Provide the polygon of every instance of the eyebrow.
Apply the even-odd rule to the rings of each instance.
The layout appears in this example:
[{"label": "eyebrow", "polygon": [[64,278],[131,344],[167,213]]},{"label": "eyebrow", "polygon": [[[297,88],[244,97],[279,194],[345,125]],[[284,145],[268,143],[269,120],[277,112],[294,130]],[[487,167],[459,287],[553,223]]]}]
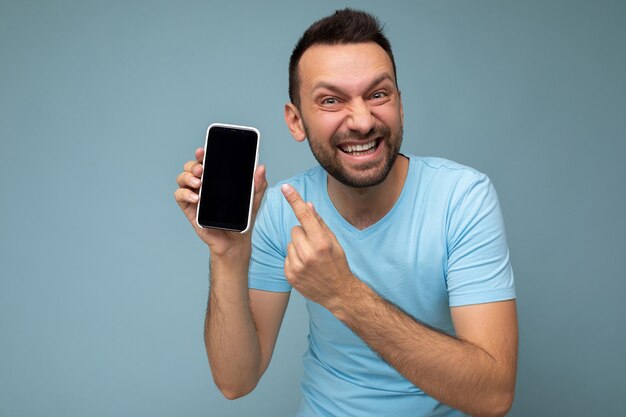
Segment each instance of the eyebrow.
[{"label": "eyebrow", "polygon": [[[322,80],[314,85],[311,91],[314,92],[319,89],[326,89],[337,92],[343,92],[340,88],[333,84]],[[395,84],[392,76],[388,73],[383,73],[376,77],[368,86],[367,90],[371,89],[382,82],[388,80]]]}]

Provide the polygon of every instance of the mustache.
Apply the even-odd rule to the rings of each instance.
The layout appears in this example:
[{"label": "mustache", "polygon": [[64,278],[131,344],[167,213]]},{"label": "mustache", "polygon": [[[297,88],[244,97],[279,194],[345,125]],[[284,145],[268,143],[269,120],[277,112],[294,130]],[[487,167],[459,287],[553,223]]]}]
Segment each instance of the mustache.
[{"label": "mustache", "polygon": [[388,127],[384,126],[374,126],[371,130],[364,135],[357,134],[353,132],[336,132],[332,137],[332,142],[335,146],[341,143],[351,141],[359,141],[366,142],[374,139],[380,137],[390,137],[391,131]]}]

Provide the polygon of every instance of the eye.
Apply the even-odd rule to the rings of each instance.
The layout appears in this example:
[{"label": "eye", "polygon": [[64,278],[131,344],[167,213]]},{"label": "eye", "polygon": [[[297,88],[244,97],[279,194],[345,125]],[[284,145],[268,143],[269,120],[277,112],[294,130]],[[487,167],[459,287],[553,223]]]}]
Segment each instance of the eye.
[{"label": "eye", "polygon": [[386,92],[382,91],[379,91],[372,94],[371,98],[375,100],[382,99],[388,96]]},{"label": "eye", "polygon": [[321,100],[321,104],[326,106],[330,106],[334,105],[338,103],[338,100],[334,97],[326,97]]}]

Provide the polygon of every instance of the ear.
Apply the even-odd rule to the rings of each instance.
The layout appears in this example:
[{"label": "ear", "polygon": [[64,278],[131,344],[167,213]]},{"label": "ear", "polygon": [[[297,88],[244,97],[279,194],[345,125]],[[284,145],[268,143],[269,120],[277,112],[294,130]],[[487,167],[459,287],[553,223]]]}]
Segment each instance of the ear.
[{"label": "ear", "polygon": [[401,122],[401,126],[404,126],[404,116],[402,102],[401,96],[401,92],[399,90],[398,93],[400,101],[400,112]]},{"label": "ear", "polygon": [[306,135],[304,127],[300,113],[296,106],[292,103],[287,103],[289,104],[285,104],[284,111],[285,121],[292,135],[296,141],[301,142],[306,139]]}]

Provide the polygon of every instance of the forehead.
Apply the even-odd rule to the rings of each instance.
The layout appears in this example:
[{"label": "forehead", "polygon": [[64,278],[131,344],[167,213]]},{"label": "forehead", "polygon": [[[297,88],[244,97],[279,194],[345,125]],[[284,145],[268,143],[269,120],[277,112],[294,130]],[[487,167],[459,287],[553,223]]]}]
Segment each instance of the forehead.
[{"label": "forehead", "polygon": [[391,59],[382,47],[373,42],[363,43],[340,44],[334,45],[314,45],[304,52],[299,63],[299,75],[302,89],[307,89],[320,82],[352,83],[378,76],[386,72],[395,80]]}]

